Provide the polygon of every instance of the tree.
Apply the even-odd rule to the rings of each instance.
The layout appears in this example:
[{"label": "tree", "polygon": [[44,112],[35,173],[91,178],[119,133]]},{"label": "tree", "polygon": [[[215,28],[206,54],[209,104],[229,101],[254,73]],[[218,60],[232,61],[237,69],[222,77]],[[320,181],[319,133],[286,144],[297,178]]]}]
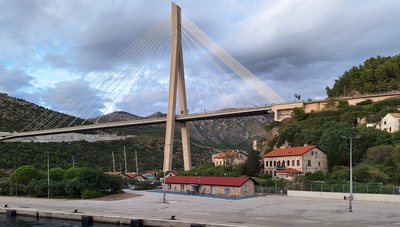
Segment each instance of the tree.
[{"label": "tree", "polygon": [[252,177],[256,176],[260,173],[261,167],[260,159],[261,159],[259,151],[251,150],[249,153],[247,160],[243,163],[243,166],[242,173],[247,176]]},{"label": "tree", "polygon": [[291,116],[292,119],[296,121],[301,120],[304,118],[306,114],[305,113],[304,109],[302,108],[295,107],[292,111]]},{"label": "tree", "polygon": [[331,109],[335,109],[337,105],[337,103],[336,99],[332,97],[333,98],[328,98],[325,105],[324,105],[326,109],[331,110]]},{"label": "tree", "polygon": [[379,145],[377,146],[371,147],[367,149],[366,159],[364,160],[368,163],[373,164],[382,164],[388,159],[386,158],[390,158],[390,154],[393,148],[393,146],[391,145]]},{"label": "tree", "polygon": [[339,100],[338,103],[337,108],[339,109],[343,109],[349,106],[349,102],[346,100]]},{"label": "tree", "polygon": [[12,183],[16,183],[21,185],[25,185],[26,186],[32,179],[41,180],[39,179],[44,179],[46,175],[44,172],[39,170],[32,166],[28,165],[26,166],[22,166],[16,169],[13,173],[10,178],[10,182]]},{"label": "tree", "polygon": [[54,168],[50,169],[49,174],[51,180],[56,181],[62,181],[64,176],[65,170],[59,167]]},{"label": "tree", "polygon": [[398,168],[400,168],[400,145],[396,145],[391,152],[391,154],[390,155],[394,162],[395,163],[397,164]]}]

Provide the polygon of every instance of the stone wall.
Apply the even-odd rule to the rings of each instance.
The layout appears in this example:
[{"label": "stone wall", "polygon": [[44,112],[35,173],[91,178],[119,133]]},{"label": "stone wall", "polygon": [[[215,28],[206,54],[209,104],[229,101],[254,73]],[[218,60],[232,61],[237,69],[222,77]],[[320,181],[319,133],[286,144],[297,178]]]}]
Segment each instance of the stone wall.
[{"label": "stone wall", "polygon": [[[301,197],[314,198],[333,199],[344,200],[344,198],[348,199],[349,193],[326,192],[305,191],[289,190],[288,189],[287,194],[287,195],[291,197]],[[400,203],[400,195],[386,194],[369,194],[357,193],[353,193],[353,201],[364,201],[379,202],[383,202]]]}]

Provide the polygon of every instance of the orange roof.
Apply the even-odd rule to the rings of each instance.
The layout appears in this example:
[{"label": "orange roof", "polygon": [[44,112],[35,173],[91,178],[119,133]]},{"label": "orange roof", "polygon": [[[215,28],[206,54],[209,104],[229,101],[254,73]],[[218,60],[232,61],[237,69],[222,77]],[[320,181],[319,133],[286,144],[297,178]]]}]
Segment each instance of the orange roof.
[{"label": "orange roof", "polygon": [[387,113],[390,115],[396,118],[400,118],[400,113]]},{"label": "orange roof", "polygon": [[275,149],[272,151],[264,155],[263,157],[273,157],[292,156],[299,156],[304,154],[317,146],[314,145],[312,146],[293,147],[287,148]]},{"label": "orange roof", "polygon": [[119,172],[104,172],[105,174],[112,175],[118,175],[121,173]]},{"label": "orange roof", "polygon": [[284,169],[275,171],[278,173],[302,173],[301,171],[296,169],[290,168],[286,168]]},{"label": "orange roof", "polygon": [[249,179],[255,182],[256,183],[252,178],[248,177],[227,177],[205,176],[171,176],[165,179],[167,184],[195,184],[208,185],[229,186],[234,186],[239,187],[249,180]]},{"label": "orange roof", "polygon": [[136,178],[136,177],[141,175],[142,174],[134,173],[124,173],[122,174],[128,177],[133,179]]},{"label": "orange roof", "polygon": [[217,159],[222,159],[228,157],[232,157],[239,153],[238,151],[230,151],[226,152],[223,152],[213,158]]}]

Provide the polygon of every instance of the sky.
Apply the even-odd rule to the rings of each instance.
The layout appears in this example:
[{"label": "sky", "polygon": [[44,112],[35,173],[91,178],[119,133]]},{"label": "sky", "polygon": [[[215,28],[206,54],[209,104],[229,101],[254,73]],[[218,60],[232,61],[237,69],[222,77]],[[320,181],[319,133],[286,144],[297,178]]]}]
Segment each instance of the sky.
[{"label": "sky", "polygon": [[[112,101],[103,91],[93,88],[87,78],[97,72],[119,53],[171,13],[171,2],[163,0],[71,0],[67,1],[55,0],[0,0],[0,92],[55,110],[83,117],[100,114],[118,110],[126,111],[141,116],[147,116],[157,111],[165,112],[167,96],[166,90],[155,85],[164,84],[169,75],[145,82],[140,87],[144,90],[149,87],[148,93],[121,95],[109,109],[106,104]],[[248,1],[236,0],[176,0],[183,14],[213,40],[257,77],[286,101],[291,102],[295,101],[294,94],[300,94],[302,99],[323,99],[326,95],[326,86],[332,87],[336,79],[353,66],[361,65],[369,57],[398,55],[400,51],[400,0],[296,0],[252,0]],[[66,97],[78,92],[100,100],[94,109],[78,113],[73,105],[65,105]],[[189,112],[205,108],[200,106],[197,96],[188,92],[188,104]],[[203,95],[212,98],[217,97],[205,83],[196,83]],[[232,93],[225,95],[233,102],[248,106],[232,88]],[[220,103],[215,109],[224,108]]]}]

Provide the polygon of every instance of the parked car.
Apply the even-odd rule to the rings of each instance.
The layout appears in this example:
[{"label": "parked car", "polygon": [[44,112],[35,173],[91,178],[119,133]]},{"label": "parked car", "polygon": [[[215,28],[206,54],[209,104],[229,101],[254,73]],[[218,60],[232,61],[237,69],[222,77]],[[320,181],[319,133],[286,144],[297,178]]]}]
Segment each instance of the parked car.
[{"label": "parked car", "polygon": [[131,190],[135,190],[136,189],[136,185],[130,185],[129,188]]}]

